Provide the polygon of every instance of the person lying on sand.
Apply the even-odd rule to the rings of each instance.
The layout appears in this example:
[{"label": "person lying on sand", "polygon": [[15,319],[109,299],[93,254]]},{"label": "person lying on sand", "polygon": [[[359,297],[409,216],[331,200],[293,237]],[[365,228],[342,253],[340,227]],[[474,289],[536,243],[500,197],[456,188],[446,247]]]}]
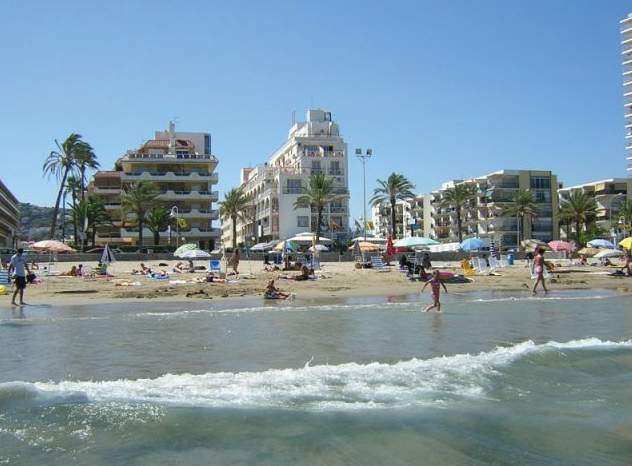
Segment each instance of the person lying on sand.
[{"label": "person lying on sand", "polygon": [[195,278],[194,281],[198,283],[225,283],[226,281],[227,280],[217,277],[213,272],[209,272],[203,277]]},{"label": "person lying on sand", "polygon": [[72,265],[69,271],[61,273],[60,276],[67,276],[76,277],[77,275],[77,266],[73,265]]},{"label": "person lying on sand", "polygon": [[172,269],[174,273],[181,273],[185,272],[183,263],[179,261],[174,265],[173,269]]},{"label": "person lying on sand", "polygon": [[269,299],[287,299],[292,295],[289,293],[281,290],[275,287],[274,280],[270,280],[267,285],[264,294],[264,298]]},{"label": "person lying on sand", "polygon": [[140,263],[140,268],[139,270],[133,269],[131,273],[135,275],[150,275],[153,271],[143,263]]}]

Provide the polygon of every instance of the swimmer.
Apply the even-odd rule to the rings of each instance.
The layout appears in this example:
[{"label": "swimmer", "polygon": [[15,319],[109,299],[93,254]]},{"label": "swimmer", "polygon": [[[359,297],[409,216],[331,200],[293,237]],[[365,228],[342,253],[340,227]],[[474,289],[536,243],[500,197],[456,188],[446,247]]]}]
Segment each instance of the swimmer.
[{"label": "swimmer", "polygon": [[423,293],[427,285],[430,284],[431,286],[433,297],[433,303],[425,308],[423,312],[427,312],[432,309],[436,307],[437,312],[441,312],[440,295],[440,289],[442,286],[447,294],[448,290],[442,280],[440,279],[439,270],[433,270],[431,277],[428,281],[426,281],[421,291]]}]

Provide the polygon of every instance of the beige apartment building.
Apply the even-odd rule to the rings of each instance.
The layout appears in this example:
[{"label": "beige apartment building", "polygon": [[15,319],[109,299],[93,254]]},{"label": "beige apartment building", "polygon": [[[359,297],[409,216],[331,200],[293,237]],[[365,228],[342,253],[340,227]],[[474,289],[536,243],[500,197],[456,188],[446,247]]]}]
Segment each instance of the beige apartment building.
[{"label": "beige apartment building", "polygon": [[[558,183],[557,176],[548,171],[526,170],[502,170],[486,175],[466,180],[454,180],[443,184],[441,189],[431,192],[431,212],[426,218],[430,224],[426,226],[425,231],[432,231],[432,237],[443,242],[458,242],[456,208],[442,206],[445,191],[459,184],[469,184],[476,188],[477,196],[464,207],[462,214],[462,230],[464,238],[474,236],[490,239],[503,247],[517,247],[519,235],[524,238],[533,238],[548,242],[559,238],[559,220]],[[519,189],[524,189],[532,192],[538,205],[538,215],[530,221],[525,221],[525,231],[519,234],[520,225],[516,216],[503,216],[502,211],[513,203],[513,197]]]},{"label": "beige apartment building", "polygon": [[[97,195],[102,197],[113,221],[113,226],[100,228],[96,239],[98,244],[138,245],[138,228],[132,226],[133,215],[128,214],[128,222],[121,222],[121,195],[125,187],[137,181],[144,180],[154,183],[160,192],[158,202],[173,214],[174,219],[179,219],[180,228],[173,227],[160,233],[160,245],[190,242],[197,243],[201,249],[213,249],[216,241],[219,237],[219,229],[213,227],[213,221],[219,219],[218,210],[212,206],[218,201],[218,193],[212,189],[218,183],[218,176],[215,170],[218,164],[217,158],[211,154],[211,142],[209,133],[180,132],[175,130],[175,124],[170,122],[168,131],[156,131],[154,138],[146,142],[137,149],[130,150],[116,161],[114,170],[97,172],[88,188],[90,195]],[[144,244],[148,246],[153,244],[153,236],[148,229],[143,229]]]},{"label": "beige apartment building", "polygon": [[[420,194],[409,200],[398,200],[395,205],[396,217],[396,225],[395,238],[401,238],[413,236],[421,236],[430,237],[432,233],[429,222],[431,210],[431,196]],[[390,201],[372,206],[372,220],[374,228],[373,232],[376,236],[386,238],[389,236],[391,223],[391,210]]]},{"label": "beige apartment building", "polygon": [[18,201],[2,181],[0,179],[0,247],[11,248],[15,248],[17,241],[17,234],[19,227],[19,212]]},{"label": "beige apartment building", "polygon": [[[240,187],[253,198],[252,208],[245,220],[238,220],[236,244],[250,244],[288,238],[300,233],[316,231],[317,215],[315,208],[308,207],[295,209],[293,204],[307,185],[312,174],[322,173],[332,178],[337,199],[326,206],[321,227],[321,236],[335,240],[348,238],[349,228],[347,146],[342,137],[337,123],[332,120],[331,113],[320,109],[309,109],[305,121],[296,122],[291,126],[286,142],[269,157],[268,161],[261,165],[241,169]],[[226,217],[222,222],[222,243],[228,247],[232,246],[232,221]]]},{"label": "beige apartment building", "polygon": [[622,219],[620,218],[619,211],[622,205],[628,200],[632,200],[632,178],[612,178],[603,180],[590,182],[574,186],[566,187],[559,190],[561,200],[572,192],[580,191],[589,195],[595,199],[598,208],[598,212],[596,220],[597,226],[609,232],[610,236],[616,237],[620,232]]}]

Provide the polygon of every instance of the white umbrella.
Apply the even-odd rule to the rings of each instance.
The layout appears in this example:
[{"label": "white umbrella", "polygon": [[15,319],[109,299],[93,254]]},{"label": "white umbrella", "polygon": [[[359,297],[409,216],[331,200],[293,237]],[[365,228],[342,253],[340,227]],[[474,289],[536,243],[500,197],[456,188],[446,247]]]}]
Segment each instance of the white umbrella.
[{"label": "white umbrella", "polygon": [[198,249],[194,249],[192,250],[188,250],[183,252],[177,256],[177,257],[185,259],[207,259],[211,257],[211,256],[208,252]]},{"label": "white umbrella", "polygon": [[101,263],[108,264],[112,263],[116,261],[114,256],[111,250],[110,249],[108,244],[106,244],[101,257]]},{"label": "white umbrella", "polygon": [[327,246],[319,244],[312,246],[308,250],[313,252],[314,250],[321,251],[329,251],[329,249]]},{"label": "white umbrella", "polygon": [[355,238],[354,238],[350,241],[353,242],[367,242],[378,243],[382,243],[386,244],[387,240],[386,238],[381,238],[370,236],[364,237],[360,236]]},{"label": "white umbrella", "polygon": [[[298,242],[307,243],[311,243],[313,240],[313,235],[314,234],[311,233],[307,234],[299,234],[287,239],[287,241]],[[331,243],[332,241],[331,239],[324,237],[320,237],[318,242],[327,243]]]},{"label": "white umbrella", "polygon": [[439,242],[429,238],[423,237],[416,237],[412,236],[408,237],[398,240],[392,245],[397,248],[401,247],[412,248],[423,247],[440,244]]},{"label": "white umbrella", "polygon": [[602,258],[619,257],[620,257],[624,254],[621,250],[611,249],[605,249],[594,256],[592,257],[600,259]]}]

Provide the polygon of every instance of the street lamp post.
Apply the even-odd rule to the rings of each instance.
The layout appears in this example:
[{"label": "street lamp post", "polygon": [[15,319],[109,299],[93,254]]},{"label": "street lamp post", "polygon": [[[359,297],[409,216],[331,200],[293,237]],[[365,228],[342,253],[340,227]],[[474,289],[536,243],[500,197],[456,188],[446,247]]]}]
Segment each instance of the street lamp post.
[{"label": "street lamp post", "polygon": [[373,156],[372,149],[368,148],[363,154],[362,148],[356,148],[355,153],[356,157],[362,162],[363,170],[363,234],[365,241],[367,236],[366,227],[367,222],[366,213],[366,160]]},{"label": "street lamp post", "polygon": [[170,218],[171,217],[176,219],[176,232],[177,230],[176,237],[176,248],[178,248],[179,244],[179,210],[177,206],[172,206],[170,214]]},{"label": "street lamp post", "polygon": [[617,235],[616,230],[613,226],[612,223],[612,213],[614,201],[622,196],[626,196],[624,194],[620,193],[617,194],[610,198],[609,208],[608,212],[609,214],[609,226],[611,234],[611,236],[615,241],[613,242],[616,242]]}]

